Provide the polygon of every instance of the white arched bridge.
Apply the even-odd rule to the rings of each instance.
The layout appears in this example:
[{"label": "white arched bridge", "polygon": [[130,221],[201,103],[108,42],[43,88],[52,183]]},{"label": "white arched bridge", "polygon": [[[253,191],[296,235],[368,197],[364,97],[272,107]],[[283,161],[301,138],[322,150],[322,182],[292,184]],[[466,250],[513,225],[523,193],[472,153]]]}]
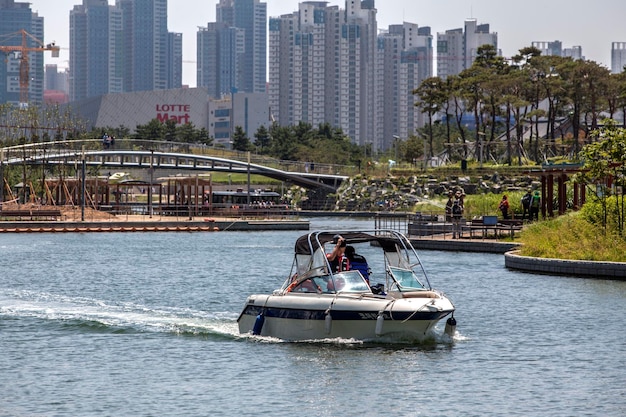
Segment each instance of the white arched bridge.
[{"label": "white arched bridge", "polygon": [[354,167],[331,165],[281,161],[244,152],[237,152],[205,146],[168,142],[136,140],[118,140],[113,145],[103,146],[100,140],[83,140],[79,141],[68,141],[46,142],[0,148],[0,164],[9,165],[61,165],[81,167],[84,160],[87,167],[97,167],[108,171],[120,169],[148,169],[187,172],[219,172],[256,174],[311,189],[324,189],[330,192],[336,191],[341,183],[348,178],[349,171]]}]

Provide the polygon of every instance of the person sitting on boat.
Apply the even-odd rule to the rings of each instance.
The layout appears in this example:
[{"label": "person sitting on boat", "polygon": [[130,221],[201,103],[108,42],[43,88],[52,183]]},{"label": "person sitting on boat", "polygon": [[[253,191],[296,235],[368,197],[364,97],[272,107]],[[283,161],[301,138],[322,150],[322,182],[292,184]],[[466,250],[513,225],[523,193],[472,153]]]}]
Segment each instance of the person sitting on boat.
[{"label": "person sitting on boat", "polygon": [[332,273],[350,270],[349,260],[345,255],[346,246],[346,242],[344,238],[338,234],[333,237],[333,244],[335,244],[332,252],[327,254],[326,255],[331,268]]},{"label": "person sitting on boat", "polygon": [[297,273],[292,276],[290,285],[286,288],[285,292],[316,292],[321,293],[323,289],[310,278],[299,282],[297,278]]},{"label": "person sitting on boat", "polygon": [[327,284],[327,292],[333,292],[342,290],[345,286],[345,282],[344,278],[340,277],[339,277],[337,278],[336,278],[334,284],[332,279],[329,279],[326,284]]},{"label": "person sitting on boat", "polygon": [[312,279],[306,279],[292,289],[292,291],[297,292],[311,293],[320,292],[322,291],[320,287],[316,284],[314,283]]},{"label": "person sitting on boat", "polygon": [[354,247],[350,245],[348,245],[345,250],[345,254],[348,259],[350,267],[350,270],[358,270],[364,278],[369,286],[369,277],[370,269],[367,262],[366,258],[359,254],[357,254]]}]

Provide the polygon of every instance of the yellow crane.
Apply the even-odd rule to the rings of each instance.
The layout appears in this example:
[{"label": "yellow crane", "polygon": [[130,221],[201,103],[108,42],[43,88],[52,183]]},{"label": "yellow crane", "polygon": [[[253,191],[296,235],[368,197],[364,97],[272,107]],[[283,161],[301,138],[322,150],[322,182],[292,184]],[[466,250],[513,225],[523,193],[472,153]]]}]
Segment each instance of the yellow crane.
[{"label": "yellow crane", "polygon": [[[52,51],[52,57],[59,57],[60,46],[56,46],[54,42],[46,45],[23,29],[22,29],[17,32],[5,35],[0,38],[0,51],[6,53],[19,53],[20,67],[20,75],[19,79],[20,91],[20,106],[26,106],[28,101],[29,75],[29,53],[34,52]],[[21,45],[4,45],[2,44],[17,37],[21,35]],[[30,38],[35,44],[35,46],[29,46],[28,41]]]}]

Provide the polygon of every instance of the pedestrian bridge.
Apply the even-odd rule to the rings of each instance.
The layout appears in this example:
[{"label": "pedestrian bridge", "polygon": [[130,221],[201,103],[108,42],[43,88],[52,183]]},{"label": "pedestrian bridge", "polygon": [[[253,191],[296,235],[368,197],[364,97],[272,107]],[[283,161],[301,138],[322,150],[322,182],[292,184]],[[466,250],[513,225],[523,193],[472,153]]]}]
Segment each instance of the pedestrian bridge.
[{"label": "pedestrian bridge", "polygon": [[220,172],[252,174],[259,175],[311,189],[322,188],[332,192],[336,190],[342,182],[349,176],[340,172],[355,169],[351,167],[323,164],[307,164],[299,162],[281,161],[249,153],[237,152],[205,146],[168,142],[133,140],[117,140],[114,145],[104,148],[100,140],[87,140],[85,141],[69,141],[47,142],[0,148],[0,163],[6,165],[66,165],[80,169],[84,160],[87,167],[98,167],[107,171],[123,169],[167,170],[194,173]]}]

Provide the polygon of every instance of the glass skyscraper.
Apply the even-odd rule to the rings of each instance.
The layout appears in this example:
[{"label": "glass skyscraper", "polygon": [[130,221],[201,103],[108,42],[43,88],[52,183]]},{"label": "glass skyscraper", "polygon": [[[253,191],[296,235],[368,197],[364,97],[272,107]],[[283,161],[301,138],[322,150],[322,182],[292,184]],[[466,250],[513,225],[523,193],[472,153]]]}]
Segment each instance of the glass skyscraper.
[{"label": "glass skyscraper", "polygon": [[[32,12],[29,3],[10,0],[0,0],[0,45],[7,46],[18,46],[22,44],[22,37],[17,32],[23,29],[43,43],[44,39],[43,26],[43,18]],[[0,52],[0,103],[12,103],[18,105],[20,101],[20,66],[19,53],[12,52],[6,53]],[[28,57],[29,67],[29,83],[28,102],[39,104],[43,102],[43,93],[44,65],[42,52],[31,52]],[[27,39],[27,46],[32,47],[40,46],[31,39]]]},{"label": "glass skyscraper", "polygon": [[121,11],[113,6],[109,6],[107,0],[83,0],[83,5],[76,5],[70,13],[70,100],[75,100],[102,95],[107,93],[122,92],[122,72],[119,64],[123,50],[122,21]]},{"label": "glass skyscraper", "polygon": [[167,32],[167,0],[117,0],[116,6],[109,6],[107,0],[83,0],[83,5],[75,6],[70,15],[70,96],[72,101],[111,93],[156,90],[181,87],[182,82],[182,34]]},{"label": "glass skyscraper", "polygon": [[215,97],[234,92],[265,93],[266,89],[267,63],[266,65],[267,49],[267,5],[259,0],[221,0],[216,7],[217,22],[211,23],[198,31],[197,52],[198,67],[197,72],[197,85],[208,88],[209,94]]}]

